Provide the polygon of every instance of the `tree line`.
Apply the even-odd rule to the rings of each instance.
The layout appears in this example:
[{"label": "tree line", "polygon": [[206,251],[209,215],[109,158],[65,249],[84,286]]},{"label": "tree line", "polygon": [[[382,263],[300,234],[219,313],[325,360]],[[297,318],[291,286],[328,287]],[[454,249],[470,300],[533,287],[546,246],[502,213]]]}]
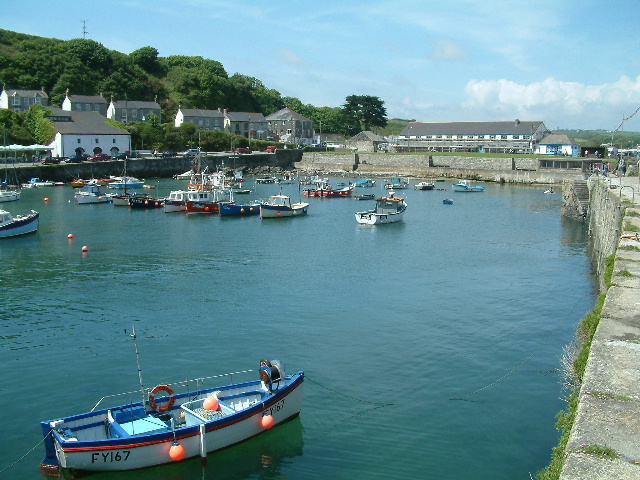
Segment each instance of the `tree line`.
[{"label": "tree line", "polygon": [[[363,130],[386,127],[387,123],[385,102],[377,97],[365,95],[349,95],[341,107],[319,107],[302,103],[298,98],[283,96],[277,90],[268,88],[259,79],[236,73],[230,76],[220,62],[198,56],[176,56],[160,57],[155,47],[146,46],[127,54],[108,49],[98,42],[88,39],[61,40],[35,36],[0,29],[0,80],[6,89],[46,90],[52,105],[61,105],[67,91],[72,95],[101,95],[108,101],[112,98],[119,101],[125,98],[149,101],[157,100],[161,107],[164,124],[154,125],[151,131],[143,126],[135,127],[132,133],[144,136],[153,134],[151,142],[161,141],[168,146],[176,145],[175,141],[184,141],[185,133],[174,129],[171,119],[175,118],[178,108],[219,109],[240,112],[259,112],[267,116],[285,107],[313,120],[315,130],[352,136]],[[34,123],[25,122],[28,115],[0,112],[0,122],[5,128],[12,142],[35,140]]]}]

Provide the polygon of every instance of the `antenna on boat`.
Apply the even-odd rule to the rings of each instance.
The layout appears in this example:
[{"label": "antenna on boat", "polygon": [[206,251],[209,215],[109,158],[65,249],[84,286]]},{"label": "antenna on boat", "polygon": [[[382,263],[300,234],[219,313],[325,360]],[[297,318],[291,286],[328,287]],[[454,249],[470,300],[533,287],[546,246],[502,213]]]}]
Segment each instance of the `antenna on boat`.
[{"label": "antenna on boat", "polygon": [[138,345],[136,332],[135,331],[135,326],[132,327],[132,334],[128,334],[125,328],[125,333],[134,338],[136,356],[138,371],[140,385],[141,389],[142,406],[144,409],[145,403],[145,395],[142,377]]}]

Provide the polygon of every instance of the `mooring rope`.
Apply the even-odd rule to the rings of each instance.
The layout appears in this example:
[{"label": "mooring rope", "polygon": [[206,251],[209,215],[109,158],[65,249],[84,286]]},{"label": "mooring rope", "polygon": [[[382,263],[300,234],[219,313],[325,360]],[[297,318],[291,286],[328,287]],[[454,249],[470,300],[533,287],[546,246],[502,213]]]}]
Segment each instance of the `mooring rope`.
[{"label": "mooring rope", "polygon": [[581,295],[574,305],[557,327],[542,344],[539,345],[524,361],[494,381],[474,391],[455,397],[449,398],[449,400],[460,400],[478,393],[491,387],[515,372],[528,362],[536,353],[554,337],[573,312],[584,295]]},{"label": "mooring rope", "polygon": [[310,381],[315,384],[327,390],[347,398],[358,401],[364,403],[381,406],[392,406],[396,404],[391,403],[375,402],[366,400],[348,395],[326,386],[312,379],[305,375],[305,379]]},{"label": "mooring rope", "polygon": [[14,462],[1,470],[0,469],[0,474],[2,474],[3,473],[17,464],[25,458],[38,447],[51,435],[53,430],[50,430],[38,443],[22,456]]}]

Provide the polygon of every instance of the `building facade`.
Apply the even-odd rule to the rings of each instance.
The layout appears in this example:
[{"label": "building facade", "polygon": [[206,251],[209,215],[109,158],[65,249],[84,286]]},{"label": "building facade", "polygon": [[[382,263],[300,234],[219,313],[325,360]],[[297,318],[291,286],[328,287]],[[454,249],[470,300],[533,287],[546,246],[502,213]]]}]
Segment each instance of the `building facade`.
[{"label": "building facade", "polygon": [[75,155],[104,153],[114,156],[119,153],[131,152],[131,137],[128,131],[107,125],[105,117],[96,112],[76,111],[66,111],[52,107],[48,107],[54,112],[47,117],[53,122],[56,132],[55,139],[48,145],[53,148],[51,156],[69,157]]},{"label": "building facade", "polygon": [[15,112],[28,111],[32,105],[41,105],[47,107],[49,106],[49,96],[44,92],[44,87],[40,90],[30,90],[8,89],[4,88],[0,94],[0,108],[9,109],[15,111]]},{"label": "building facade", "polygon": [[107,117],[107,107],[108,109],[107,100],[101,96],[103,95],[98,96],[78,95],[71,95],[67,92],[66,96],[62,103],[62,110],[69,111],[91,111],[100,113],[102,116]]},{"label": "building facade", "polygon": [[397,137],[391,138],[390,151],[457,152],[505,153],[533,153],[538,142],[548,131],[542,121],[521,121],[517,119],[513,121],[475,122],[454,122],[436,123],[410,122]]},{"label": "building facade", "polygon": [[188,122],[194,124],[199,130],[224,130],[225,124],[225,118],[223,112],[219,110],[189,109],[183,108],[179,106],[174,123],[175,127],[180,127],[183,123]]},{"label": "building facade", "polygon": [[124,100],[120,100],[116,101],[112,99],[107,109],[107,118],[124,123],[135,122],[143,122],[148,123],[150,120],[150,113],[156,116],[158,124],[162,124],[162,117],[161,108],[156,99],[152,102],[148,101]]},{"label": "building facade", "polygon": [[233,134],[240,135],[250,139],[266,139],[268,135],[268,127],[266,119],[261,113],[243,112],[230,112],[224,110],[225,131]]},{"label": "building facade", "polygon": [[301,143],[308,145],[312,144],[314,135],[313,125],[313,121],[288,108],[284,108],[266,117],[268,128],[271,134],[275,135],[283,141],[296,144]]}]

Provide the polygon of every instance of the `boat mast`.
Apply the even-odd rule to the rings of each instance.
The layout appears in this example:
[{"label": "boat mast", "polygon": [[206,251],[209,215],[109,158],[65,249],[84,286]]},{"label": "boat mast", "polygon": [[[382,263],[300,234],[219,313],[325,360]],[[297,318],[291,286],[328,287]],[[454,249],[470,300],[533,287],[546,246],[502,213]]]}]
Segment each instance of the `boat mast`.
[{"label": "boat mast", "polygon": [[[141,369],[137,337],[135,330],[135,326],[133,325],[132,330],[133,333],[129,335],[134,338],[136,356],[138,371],[139,380],[141,389],[141,393],[142,405],[144,409],[145,403],[145,392],[143,384]],[[126,334],[126,329],[125,332]]]}]

